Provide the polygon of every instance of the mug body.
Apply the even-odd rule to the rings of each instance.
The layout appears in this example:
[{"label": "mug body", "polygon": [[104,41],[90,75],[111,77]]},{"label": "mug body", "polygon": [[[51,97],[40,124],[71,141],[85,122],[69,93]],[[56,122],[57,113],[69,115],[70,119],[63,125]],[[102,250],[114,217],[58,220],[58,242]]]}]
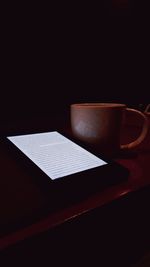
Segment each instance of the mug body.
[{"label": "mug body", "polygon": [[120,135],[121,127],[124,111],[126,107],[124,104],[106,103],[81,103],[77,104],[71,104],[71,126],[73,134],[76,138],[85,143],[93,147],[98,149],[103,152],[108,151],[117,151],[120,147]]}]

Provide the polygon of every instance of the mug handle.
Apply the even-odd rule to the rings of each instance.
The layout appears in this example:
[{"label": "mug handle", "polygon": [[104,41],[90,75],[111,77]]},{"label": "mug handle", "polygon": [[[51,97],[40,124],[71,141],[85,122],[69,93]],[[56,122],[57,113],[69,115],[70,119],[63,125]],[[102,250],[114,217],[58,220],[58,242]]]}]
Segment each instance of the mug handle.
[{"label": "mug handle", "polygon": [[145,110],[145,112],[149,112],[148,111],[150,108],[150,104],[148,104]]},{"label": "mug handle", "polygon": [[134,141],[128,144],[122,145],[121,144],[121,149],[128,149],[126,150],[136,148],[145,138],[147,134],[149,125],[148,123],[148,119],[147,118],[143,113],[138,110],[133,109],[129,108],[126,108],[126,111],[133,112],[141,116],[143,119],[144,120],[142,130],[139,137]]}]

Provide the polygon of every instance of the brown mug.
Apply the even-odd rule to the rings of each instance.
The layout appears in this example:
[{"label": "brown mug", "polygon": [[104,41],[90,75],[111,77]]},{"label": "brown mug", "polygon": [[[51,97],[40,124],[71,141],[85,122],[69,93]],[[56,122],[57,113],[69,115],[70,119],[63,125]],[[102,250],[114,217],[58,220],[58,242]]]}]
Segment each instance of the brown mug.
[{"label": "brown mug", "polygon": [[[141,112],[137,110],[133,109],[127,108],[125,104],[111,103],[80,103],[76,104],[71,104],[71,126],[73,135],[79,140],[88,145],[94,148],[100,152],[109,154],[114,153],[121,150],[137,148],[141,142],[145,139],[148,129],[148,120],[146,116]],[[138,115],[142,117],[143,123],[142,130],[138,138],[132,142],[128,144],[120,144],[120,140],[121,130],[126,111],[127,112],[131,112]]]}]

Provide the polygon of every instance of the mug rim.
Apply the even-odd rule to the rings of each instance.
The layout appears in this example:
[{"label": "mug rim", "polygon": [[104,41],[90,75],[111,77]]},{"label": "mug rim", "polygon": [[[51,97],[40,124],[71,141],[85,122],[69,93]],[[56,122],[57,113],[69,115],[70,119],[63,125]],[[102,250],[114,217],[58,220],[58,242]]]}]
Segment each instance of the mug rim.
[{"label": "mug rim", "polygon": [[98,107],[105,108],[110,108],[117,107],[115,108],[119,107],[117,108],[122,107],[126,107],[126,106],[125,104],[117,103],[106,103],[94,102],[96,103],[92,102],[87,103],[89,102],[85,103],[77,103],[71,104],[71,107],[87,107],[100,108]]}]

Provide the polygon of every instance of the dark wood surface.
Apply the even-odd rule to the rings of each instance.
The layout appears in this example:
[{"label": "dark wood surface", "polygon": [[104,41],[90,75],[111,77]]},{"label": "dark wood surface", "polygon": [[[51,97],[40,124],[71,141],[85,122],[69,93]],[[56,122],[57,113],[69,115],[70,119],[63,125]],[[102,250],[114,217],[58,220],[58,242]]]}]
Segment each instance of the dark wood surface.
[{"label": "dark wood surface", "polygon": [[[33,253],[35,258],[36,250],[40,252],[44,244],[51,247],[54,255],[57,250],[61,251],[61,247],[65,246],[65,249],[69,249],[69,241],[72,248],[71,253],[77,248],[78,254],[82,255],[84,259],[88,257],[84,253],[89,253],[95,246],[93,257],[98,257],[99,253],[104,256],[99,258],[107,262],[107,257],[106,252],[111,254],[112,259],[116,258],[118,263],[122,262],[122,266],[128,262],[126,258],[136,260],[136,256],[143,252],[142,247],[149,246],[149,238],[148,225],[149,221],[147,216],[148,212],[150,197],[150,150],[145,151],[139,150],[127,155],[119,155],[114,159],[128,169],[130,173],[128,179],[122,183],[106,188],[102,191],[89,196],[81,201],[56,211],[42,214],[41,212],[47,204],[47,198],[43,191],[37,186],[33,182],[29,174],[21,168],[8,152],[1,145],[0,156],[1,175],[0,182],[0,222],[1,226],[0,233],[0,247],[4,254],[13,251],[15,256],[16,251],[21,251],[22,246],[26,248],[28,252],[33,247],[37,247]],[[98,247],[92,244],[96,238],[100,241],[99,248],[102,253],[98,252]],[[83,253],[79,252],[82,246],[86,247]],[[117,251],[115,255],[112,249],[114,245]],[[51,128],[46,126],[42,130],[51,130]],[[43,255],[49,254],[46,247]],[[133,127],[128,133],[134,132]],[[131,252],[132,245],[135,249]],[[118,241],[122,249],[119,249]],[[141,246],[142,241],[144,245]],[[130,247],[127,251],[125,250]]]}]

